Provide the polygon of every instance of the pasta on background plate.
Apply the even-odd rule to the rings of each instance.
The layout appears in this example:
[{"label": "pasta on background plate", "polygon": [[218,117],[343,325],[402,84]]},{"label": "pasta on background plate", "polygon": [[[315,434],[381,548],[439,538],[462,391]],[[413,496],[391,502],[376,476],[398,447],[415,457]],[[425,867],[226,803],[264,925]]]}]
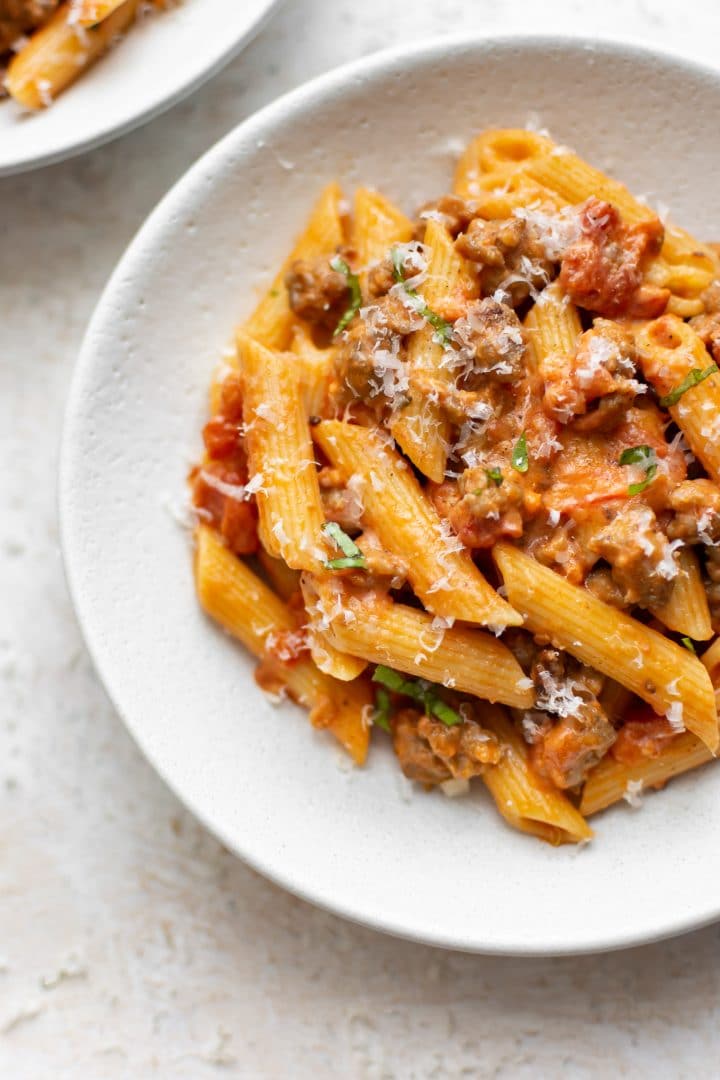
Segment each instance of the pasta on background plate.
[{"label": "pasta on background plate", "polygon": [[0,73],[4,72],[2,83],[6,92],[22,106],[34,110],[46,108],[125,33],[137,18],[157,7],[167,6],[169,0],[0,0]]},{"label": "pasta on background plate", "polygon": [[257,682],[308,707],[313,725],[330,731],[359,766],[366,760],[371,735],[390,744],[404,774],[425,788],[460,794],[479,777],[509,824],[552,843],[588,841],[592,834],[585,817],[623,798],[636,805],[640,791],[711,760],[719,748],[715,685],[720,681],[720,567],[720,260],[718,249],[661,220],[640,198],[543,134],[520,130],[487,130],[470,143],[458,164],[453,190],[408,215],[377,191],[360,188],[350,207],[336,183],[325,188],[278,276],[237,335],[235,352],[213,377],[203,459],[189,478],[198,522],[195,568],[199,599],[205,611],[258,658]]}]

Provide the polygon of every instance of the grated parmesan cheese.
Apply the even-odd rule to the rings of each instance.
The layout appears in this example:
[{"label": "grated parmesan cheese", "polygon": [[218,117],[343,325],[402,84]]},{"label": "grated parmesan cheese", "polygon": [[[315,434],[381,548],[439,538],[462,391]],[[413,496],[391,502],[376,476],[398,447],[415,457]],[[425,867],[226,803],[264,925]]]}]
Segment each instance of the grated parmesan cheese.
[{"label": "grated parmesan cheese", "polygon": [[642,805],[641,793],[643,789],[643,779],[637,780],[628,779],[625,790],[623,794],[623,799],[634,809],[639,809]]},{"label": "grated parmesan cheese", "polygon": [[452,798],[468,795],[470,791],[470,784],[469,780],[460,778],[453,778],[443,782],[439,786],[445,796]]}]

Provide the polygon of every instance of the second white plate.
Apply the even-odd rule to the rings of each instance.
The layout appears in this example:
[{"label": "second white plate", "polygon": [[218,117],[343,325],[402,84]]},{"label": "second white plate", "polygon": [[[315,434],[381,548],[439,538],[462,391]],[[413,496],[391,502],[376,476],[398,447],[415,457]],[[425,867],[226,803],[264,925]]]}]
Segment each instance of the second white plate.
[{"label": "second white plate", "polygon": [[154,117],[199,86],[230,60],[256,32],[279,0],[243,0],[239,3],[226,0],[184,0],[182,4],[139,21],[118,45],[43,112],[34,113],[23,111],[12,100],[0,100],[0,176],[54,163],[101,144]]}]

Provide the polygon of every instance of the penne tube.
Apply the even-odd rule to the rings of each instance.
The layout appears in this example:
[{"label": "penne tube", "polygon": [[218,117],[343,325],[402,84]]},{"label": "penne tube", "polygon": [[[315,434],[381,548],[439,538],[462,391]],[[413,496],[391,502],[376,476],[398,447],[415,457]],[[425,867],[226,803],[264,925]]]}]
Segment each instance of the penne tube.
[{"label": "penne tube", "polygon": [[427,610],[442,617],[489,625],[495,628],[522,624],[521,617],[492,588],[475,565],[469,553],[442,520],[420,486],[414,474],[397,452],[387,447],[378,435],[367,428],[330,420],[317,425],[312,430],[312,435],[331,463],[356,484],[363,504],[363,520],[376,532],[384,548],[406,560],[409,579],[414,591]]},{"label": "penne tube", "polygon": [[679,572],[674,581],[669,600],[664,606],[650,609],[655,616],[669,629],[698,641],[709,640],[713,635],[708,601],[697,556],[691,548],[685,547],[674,553]]},{"label": "penne tube", "polygon": [[326,255],[330,259],[344,241],[344,236],[340,208],[342,194],[338,185],[333,183],[324,189],[313,210],[307,225],[267,292],[242,328],[245,334],[253,338],[268,348],[283,349],[289,345],[293,318],[284,277],[293,261],[301,259],[311,259]]},{"label": "penne tube", "polygon": [[[523,172],[537,182],[560,196],[570,204],[581,203],[593,196],[614,205],[629,225],[657,218],[656,212],[631,194],[625,185],[611,178],[570,151],[558,148],[557,152],[529,158],[522,166]],[[716,272],[716,259],[710,248],[702,244],[686,232],[672,225],[667,225],[662,251],[665,260],[689,265],[706,273],[706,279],[702,288],[708,287]]]},{"label": "penne tube", "polygon": [[[392,434],[403,450],[422,473],[438,483],[444,479],[450,428],[439,407],[422,388],[424,378],[431,377],[450,384],[453,375],[447,366],[444,346],[437,338],[439,333],[429,322],[408,337],[407,360],[409,372],[409,401],[395,412],[390,421]],[[464,260],[456,251],[451,237],[442,224],[430,218],[425,231],[425,244],[429,251],[426,277],[418,290],[428,308],[445,320],[453,318],[459,309],[458,301],[467,300],[476,289]]]},{"label": "penne tube", "polygon": [[309,622],[307,628],[311,655],[317,667],[322,671],[341,681],[349,681],[358,677],[367,668],[367,660],[337,649],[329,640],[323,629],[324,621],[319,603],[319,595],[323,587],[321,582],[311,575],[305,574],[302,580],[301,587]]},{"label": "penne tube", "polygon": [[[635,789],[637,793],[645,788],[662,786],[673,777],[699,767],[713,760],[713,755],[704,743],[689,731],[678,735],[666,745],[659,755],[633,765],[624,764],[609,755],[596,765],[589,775],[583,789],[581,801],[581,812],[588,815],[598,812],[619,801]],[[716,689],[720,683],[720,637],[702,655],[701,661],[707,670],[715,690],[716,700],[720,692]]]},{"label": "penne tube", "polygon": [[638,794],[643,789],[662,785],[673,777],[696,768],[713,760],[713,755],[706,745],[690,732],[684,732],[669,742],[661,754],[632,765],[619,762],[610,755],[601,760],[592,770],[583,788],[579,811],[585,815],[592,815],[619,801],[632,793]]},{"label": "penne tube", "polygon": [[362,269],[359,274],[363,291],[365,291],[367,280],[367,269],[385,257],[389,252],[393,245],[407,243],[414,237],[414,223],[380,193],[368,188],[359,188],[355,194],[353,220],[351,234],[351,246],[357,254],[358,263]]},{"label": "penne tube", "polygon": [[529,162],[552,152],[554,145],[549,138],[525,129],[494,129],[483,133],[471,141],[462,155],[457,165],[454,182],[454,191],[463,198],[473,199],[483,192],[483,180],[489,175],[494,188],[501,186],[502,182]]},{"label": "penne tube", "polygon": [[490,792],[500,813],[511,826],[553,844],[587,842],[594,835],[582,815],[562,793],[537,775],[529,764],[528,747],[503,710],[496,707],[487,707],[482,714],[482,724],[499,738],[504,753],[496,765],[487,767],[481,778]]},{"label": "penne tube", "polygon": [[74,0],[73,13],[73,21],[75,25],[86,28],[100,23],[115,11],[122,6],[124,0]]},{"label": "penne tube", "polygon": [[327,637],[312,627],[309,633],[310,650],[312,658],[319,670],[341,681],[351,681],[361,675],[368,665],[367,660],[352,656],[335,648],[330,642]]},{"label": "penne tube", "polygon": [[309,426],[301,393],[297,366],[284,354],[268,349],[240,332],[238,338],[244,385],[243,410],[250,476],[256,485],[256,497],[263,544],[271,555],[282,558],[293,569],[319,570],[326,557],[322,528],[324,518]]},{"label": "penne tube", "polygon": [[5,87],[13,98],[27,108],[37,110],[49,106],[56,97],[72,83],[114,43],[118,36],[124,33],[135,19],[141,0],[125,0],[97,25],[85,29],[72,21],[72,4],[68,2],[61,5],[44,25],[33,34],[28,44],[10,60],[5,79]]},{"label": "penne tube", "polygon": [[511,604],[525,616],[525,625],[533,633],[547,635],[557,647],[564,649],[586,664],[611,677],[645,700],[660,714],[667,714],[679,720],[714,752],[718,746],[718,721],[712,684],[702,664],[688,651],[643,624],[606,604],[584,588],[574,585],[511,545],[500,543],[494,548],[493,555],[503,577]]},{"label": "penne tube", "polygon": [[339,581],[319,579],[317,583],[319,596],[318,611],[327,639],[339,650],[364,659],[371,663],[386,665],[409,674],[492,701],[523,708],[531,707],[534,700],[532,686],[510,651],[495,637],[478,630],[455,627],[443,630],[433,629],[433,618],[430,614],[370,593],[357,594],[345,589]]},{"label": "penne tube", "polygon": [[720,686],[720,637],[717,637],[715,640],[703,654],[701,660],[703,664],[709,672],[711,680],[715,686]]},{"label": "penne tube", "polygon": [[372,706],[372,692],[367,682],[340,683],[320,672],[307,654],[302,654],[294,661],[284,664],[266,657],[266,646],[270,635],[298,630],[297,620],[285,604],[239,559],[226,548],[218,534],[208,526],[199,526],[196,533],[197,546],[195,564],[196,585],[199,601],[205,612],[263,662],[272,677],[273,685],[282,685],[293,700],[311,709],[311,722],[317,727],[328,727],[358,764],[364,764],[369,742],[367,717]]},{"label": "penne tube", "polygon": [[701,381],[682,392],[675,403],[668,406],[668,411],[684,434],[693,453],[701,461],[711,478],[720,484],[720,373],[712,370],[715,366],[701,339],[693,328],[674,315],[665,315],[636,329],[635,340],[644,375],[660,398],[680,392],[686,381],[694,379],[693,372],[703,376]]},{"label": "penne tube", "polygon": [[537,370],[542,374],[544,363],[550,362],[556,357],[574,357],[582,328],[579,314],[575,305],[569,302],[558,284],[554,283],[544,289],[526,317],[524,323],[525,328],[529,331],[528,336]]},{"label": "penne tube", "polygon": [[315,345],[309,332],[304,326],[293,326],[290,352],[297,358],[296,362],[298,370],[301,394],[305,407],[307,417],[320,417],[327,414],[330,384],[333,374],[333,367],[335,350],[331,348],[320,348]]},{"label": "penne tube", "polygon": [[274,592],[278,594],[286,602],[300,590],[300,572],[291,568],[282,560],[270,555],[264,548],[260,547],[257,558],[271,585]]}]

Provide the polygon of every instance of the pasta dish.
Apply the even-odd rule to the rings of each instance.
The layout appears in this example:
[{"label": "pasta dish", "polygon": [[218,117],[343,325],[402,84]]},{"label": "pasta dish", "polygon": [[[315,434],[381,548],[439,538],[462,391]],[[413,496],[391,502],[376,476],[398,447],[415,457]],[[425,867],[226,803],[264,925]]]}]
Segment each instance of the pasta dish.
[{"label": "pasta dish", "polygon": [[404,775],[423,787],[460,795],[477,776],[508,823],[554,844],[589,840],[588,816],[624,798],[635,806],[642,791],[711,760],[719,745],[715,682],[720,676],[720,558],[720,250],[663,221],[647,202],[542,133],[522,130],[487,130],[471,142],[459,161],[452,190],[409,216],[378,191],[360,187],[349,205],[336,183],[322,191],[303,233],[212,380],[203,458],[189,478],[197,521],[195,568],[198,597],[205,611],[258,658],[257,683],[308,707],[312,724],[331,733],[359,766],[365,762],[371,736],[390,744]]},{"label": "pasta dish", "polygon": [[41,109],[50,106],[55,98],[111,47],[143,12],[164,4],[164,0],[0,0],[0,72],[5,65],[4,87],[8,94],[27,109]]}]

